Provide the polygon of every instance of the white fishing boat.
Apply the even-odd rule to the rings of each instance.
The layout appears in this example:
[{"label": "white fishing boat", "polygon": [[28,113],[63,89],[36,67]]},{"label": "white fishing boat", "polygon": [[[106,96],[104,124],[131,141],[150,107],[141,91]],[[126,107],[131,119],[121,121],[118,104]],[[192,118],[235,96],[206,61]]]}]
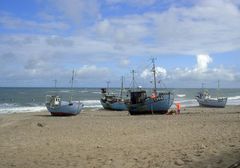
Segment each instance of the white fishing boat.
[{"label": "white fishing boat", "polygon": [[[198,102],[200,106],[209,107],[215,107],[224,108],[227,102],[228,97],[218,97],[220,96],[215,97],[211,97],[211,96],[208,91],[209,90],[203,89],[203,88],[202,86],[202,91],[197,94],[199,95],[195,96],[195,98]],[[218,82],[218,93],[219,91],[219,80]]]},{"label": "white fishing boat", "polygon": [[[72,97],[70,95],[70,99],[69,101],[65,101],[61,100],[60,96],[56,95],[47,95],[46,98],[46,104],[45,104],[48,110],[51,114],[51,115],[56,116],[63,116],[76,115],[80,113],[83,108],[83,104],[79,101],[72,101]],[[73,71],[72,78],[71,83],[72,81],[71,88],[73,87],[74,75],[74,69]],[[55,82],[55,88],[56,86],[56,80]]]}]

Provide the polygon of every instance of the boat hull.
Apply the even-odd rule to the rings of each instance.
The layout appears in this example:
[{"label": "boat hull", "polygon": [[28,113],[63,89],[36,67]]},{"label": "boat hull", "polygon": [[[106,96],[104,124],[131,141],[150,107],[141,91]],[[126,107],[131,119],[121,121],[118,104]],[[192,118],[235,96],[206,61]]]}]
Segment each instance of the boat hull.
[{"label": "boat hull", "polygon": [[220,108],[224,108],[227,102],[227,98],[223,98],[213,99],[214,98],[210,99],[212,98],[203,99],[196,97],[196,99],[198,102],[200,106],[207,107],[213,107]]},{"label": "boat hull", "polygon": [[48,110],[51,114],[51,115],[56,116],[65,116],[76,115],[80,113],[83,108],[83,104],[79,102],[72,102],[70,103],[65,101],[61,101],[61,103],[59,105],[55,106],[51,106],[51,105],[47,103],[46,106]]},{"label": "boat hull", "polygon": [[123,111],[128,109],[128,108],[124,101],[120,101],[112,102],[106,101],[103,99],[100,100],[102,105],[104,109],[110,110]]},{"label": "boat hull", "polygon": [[146,114],[163,114],[167,113],[169,109],[173,103],[174,99],[174,95],[170,92],[166,92],[168,93],[159,93],[159,95],[155,98],[146,98],[144,102],[135,104],[129,104],[128,108],[131,115]]}]

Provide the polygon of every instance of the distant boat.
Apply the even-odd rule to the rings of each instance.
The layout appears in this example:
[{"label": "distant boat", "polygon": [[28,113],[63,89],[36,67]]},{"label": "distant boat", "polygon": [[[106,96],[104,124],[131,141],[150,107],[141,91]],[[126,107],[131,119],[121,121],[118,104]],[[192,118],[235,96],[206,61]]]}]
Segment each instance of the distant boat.
[{"label": "distant boat", "polygon": [[[47,95],[46,98],[46,106],[48,110],[51,114],[51,115],[56,116],[65,116],[76,115],[80,113],[83,108],[83,104],[79,101],[72,101],[72,97],[71,96],[69,101],[62,101],[60,97],[57,95]],[[71,89],[73,86],[74,74],[74,70],[73,73],[72,78],[72,82]],[[56,81],[55,83],[55,88],[56,86]]]},{"label": "distant boat", "polygon": [[[128,107],[129,112],[131,115],[144,114],[163,114],[167,113],[169,108],[170,108],[173,103],[174,99],[174,95],[172,92],[168,91],[164,91],[157,93],[156,84],[156,76],[155,63],[153,58],[152,60],[153,66],[152,70],[154,79],[154,88],[151,96],[147,96],[147,94],[145,90],[137,89],[138,90],[132,89],[134,90],[130,91],[131,98],[130,99],[130,103]],[[133,74],[133,81],[134,79],[134,72]]]},{"label": "distant boat", "polygon": [[100,101],[104,109],[110,110],[123,111],[129,109],[127,108],[127,104],[129,101],[128,99],[124,99],[123,96],[123,78],[122,76],[122,80],[121,87],[120,96],[118,96],[114,94],[110,94],[109,91],[109,83],[108,81],[107,90],[106,88],[102,88],[101,90],[102,94],[102,99],[101,97]]},{"label": "distant boat", "polygon": [[[209,92],[202,87],[202,91],[197,94],[199,95],[195,96],[195,98],[198,102],[200,106],[209,107],[215,107],[224,108],[227,102],[228,97],[217,97],[219,96],[215,97],[216,98],[210,96]],[[219,80],[218,82],[218,90],[219,88]]]}]

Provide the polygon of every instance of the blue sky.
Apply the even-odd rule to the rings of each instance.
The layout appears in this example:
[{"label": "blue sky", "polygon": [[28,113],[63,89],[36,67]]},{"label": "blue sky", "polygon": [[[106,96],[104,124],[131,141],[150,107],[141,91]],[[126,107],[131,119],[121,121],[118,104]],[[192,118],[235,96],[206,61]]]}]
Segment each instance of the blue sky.
[{"label": "blue sky", "polygon": [[152,78],[151,73],[151,58],[156,58],[157,74],[158,79],[162,81],[169,87],[200,87],[202,82],[207,83],[208,88],[217,86],[217,80],[221,81],[221,87],[240,87],[240,2],[236,0],[144,0],[36,0],[0,0],[0,7],[0,87],[9,86],[24,86],[29,87],[54,86],[53,80],[58,79],[58,86],[70,86],[69,82],[73,68],[76,72],[75,87],[102,87],[106,85],[106,81],[111,81],[111,86],[115,87],[120,85],[120,77],[125,75],[125,84],[129,87],[131,76],[130,71],[135,68],[137,83],[145,87],[150,87]]}]

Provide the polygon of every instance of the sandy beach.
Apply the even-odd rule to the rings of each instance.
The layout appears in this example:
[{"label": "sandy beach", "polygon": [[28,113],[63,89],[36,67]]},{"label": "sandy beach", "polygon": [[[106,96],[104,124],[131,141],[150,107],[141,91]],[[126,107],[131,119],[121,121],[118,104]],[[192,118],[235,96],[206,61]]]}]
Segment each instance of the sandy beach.
[{"label": "sandy beach", "polygon": [[90,109],[84,109],[79,116],[65,117],[52,117],[48,112],[4,114],[0,115],[0,168],[14,167],[21,168],[25,167],[38,168],[58,168],[65,167],[96,168],[100,167],[113,168],[143,168],[147,167],[151,168],[160,167],[167,168],[184,167],[191,167],[220,168],[227,167],[235,162],[240,160],[240,106],[228,106],[223,109],[194,107],[182,109],[181,115],[148,115],[134,116],[128,115],[127,111],[121,112]]}]

